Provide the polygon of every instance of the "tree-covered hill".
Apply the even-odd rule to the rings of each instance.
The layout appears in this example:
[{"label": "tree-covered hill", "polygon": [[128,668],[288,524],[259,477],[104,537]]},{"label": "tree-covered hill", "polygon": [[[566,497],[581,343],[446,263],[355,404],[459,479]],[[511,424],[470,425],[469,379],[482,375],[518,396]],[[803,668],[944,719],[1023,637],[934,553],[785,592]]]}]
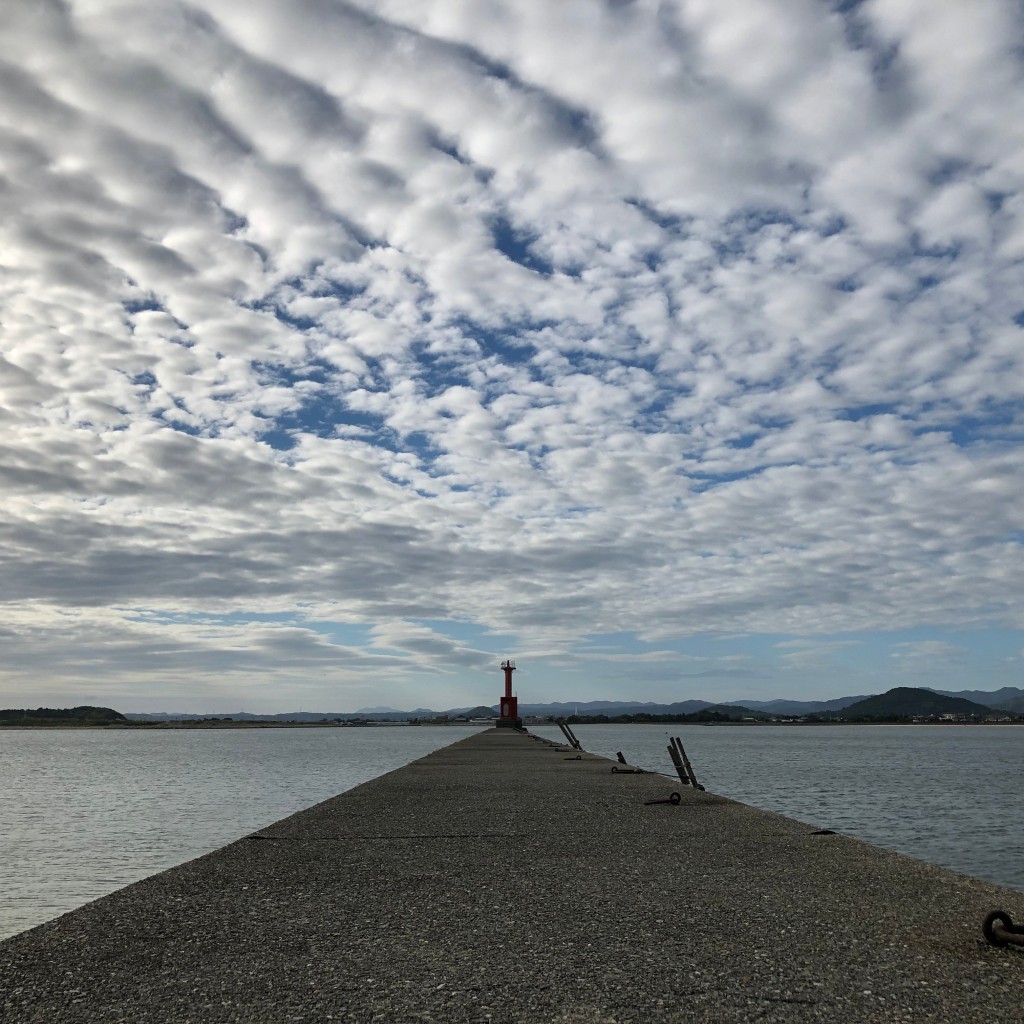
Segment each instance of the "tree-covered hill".
[{"label": "tree-covered hill", "polygon": [[124,723],[128,721],[123,714],[109,708],[89,706],[79,706],[74,708],[62,709],[41,708],[33,709],[0,709],[0,725],[33,727],[44,726],[98,725],[107,725],[115,723]]},{"label": "tree-covered hill", "polygon": [[839,713],[847,721],[868,718],[905,718],[935,716],[950,714],[970,716],[983,716],[994,713],[991,708],[963,698],[946,696],[924,688],[898,687],[879,695],[873,696],[848,706]]}]

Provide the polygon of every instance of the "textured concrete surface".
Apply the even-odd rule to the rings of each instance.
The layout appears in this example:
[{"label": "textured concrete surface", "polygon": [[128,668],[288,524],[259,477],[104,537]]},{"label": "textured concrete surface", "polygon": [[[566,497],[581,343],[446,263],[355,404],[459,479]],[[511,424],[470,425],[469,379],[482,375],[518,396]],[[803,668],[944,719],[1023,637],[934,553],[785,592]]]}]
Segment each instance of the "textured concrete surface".
[{"label": "textured concrete surface", "polygon": [[1000,906],[1024,923],[1024,896],[835,835],[817,835],[805,824],[687,789],[679,806],[644,804],[677,788],[661,776],[612,773],[612,763],[585,753],[580,760],[542,740],[496,729],[474,736],[194,861],[150,878],[0,944],[0,1020],[7,1022],[160,1022],[558,1022],[564,1024],[635,1022],[1001,1022],[1024,1020],[1024,949],[987,947],[979,925],[988,911]]}]

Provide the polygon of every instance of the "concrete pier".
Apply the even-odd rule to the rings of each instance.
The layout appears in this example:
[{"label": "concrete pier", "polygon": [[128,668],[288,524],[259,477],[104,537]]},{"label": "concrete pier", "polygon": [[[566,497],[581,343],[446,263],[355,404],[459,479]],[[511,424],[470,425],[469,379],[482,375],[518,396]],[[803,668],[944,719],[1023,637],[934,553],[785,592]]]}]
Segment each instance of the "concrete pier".
[{"label": "concrete pier", "polygon": [[612,772],[613,761],[561,749],[513,730],[492,730],[464,740],[201,858],[143,881],[0,944],[0,1021],[12,1024],[187,1024],[230,1022],[548,1022],[560,1024],[623,1024],[627,1022],[1016,1022],[1024,1018],[1024,949],[988,947],[979,933],[984,914],[999,906],[1024,923],[1024,896],[715,796],[683,789],[680,805],[644,803],[681,787],[661,776]]}]

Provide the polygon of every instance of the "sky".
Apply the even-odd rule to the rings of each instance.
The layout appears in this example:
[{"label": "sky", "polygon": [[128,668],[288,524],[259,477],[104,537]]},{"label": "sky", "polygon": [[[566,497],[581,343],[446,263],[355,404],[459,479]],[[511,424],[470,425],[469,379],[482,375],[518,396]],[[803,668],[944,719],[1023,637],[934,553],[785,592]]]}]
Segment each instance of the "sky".
[{"label": "sky", "polygon": [[1024,8],[1007,0],[200,0],[35,0],[4,8],[0,55],[0,706],[99,704],[125,711],[259,712],[494,705],[504,657],[515,658],[520,701],[826,698],[919,684],[951,690],[1024,686]]}]

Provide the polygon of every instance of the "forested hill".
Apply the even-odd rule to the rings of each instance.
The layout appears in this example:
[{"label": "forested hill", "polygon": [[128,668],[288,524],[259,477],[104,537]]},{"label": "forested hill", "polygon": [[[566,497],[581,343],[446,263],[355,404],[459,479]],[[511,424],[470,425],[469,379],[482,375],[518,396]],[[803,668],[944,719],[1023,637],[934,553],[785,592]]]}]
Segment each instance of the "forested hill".
[{"label": "forested hill", "polygon": [[33,727],[40,726],[99,725],[128,722],[124,715],[110,708],[87,706],[79,706],[74,708],[60,709],[43,708],[31,709],[0,709],[0,725]]},{"label": "forested hill", "polygon": [[841,711],[841,716],[848,721],[868,717],[901,717],[934,716],[949,714],[972,716],[985,716],[993,713],[990,707],[963,698],[946,696],[924,688],[897,687],[883,694],[874,696],[850,705]]}]

